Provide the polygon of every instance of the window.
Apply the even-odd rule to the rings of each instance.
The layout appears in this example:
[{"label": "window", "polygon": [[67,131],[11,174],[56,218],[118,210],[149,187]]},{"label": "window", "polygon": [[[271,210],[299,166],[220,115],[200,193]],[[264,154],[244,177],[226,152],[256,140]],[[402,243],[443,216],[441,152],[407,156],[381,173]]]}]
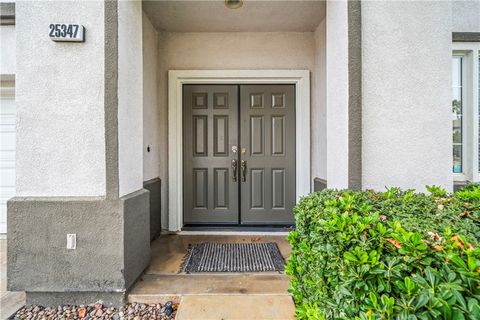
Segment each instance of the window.
[{"label": "window", "polygon": [[463,122],[462,118],[463,112],[463,84],[462,73],[463,57],[461,56],[453,56],[452,61],[452,89],[453,93],[452,106],[453,134],[453,173],[462,173],[463,171],[462,167],[463,161]]},{"label": "window", "polygon": [[480,120],[480,88],[479,84],[480,72],[480,43],[476,42],[453,42],[452,69],[452,149],[453,157],[452,170],[455,181],[480,181],[480,136],[479,132]]}]

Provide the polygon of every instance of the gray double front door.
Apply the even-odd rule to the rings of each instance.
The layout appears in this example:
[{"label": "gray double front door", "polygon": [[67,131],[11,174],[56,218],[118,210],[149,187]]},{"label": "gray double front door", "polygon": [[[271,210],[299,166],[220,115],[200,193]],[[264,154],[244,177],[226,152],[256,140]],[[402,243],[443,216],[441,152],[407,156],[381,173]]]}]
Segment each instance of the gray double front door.
[{"label": "gray double front door", "polygon": [[295,85],[251,85],[183,85],[183,203],[185,224],[291,225],[294,219],[292,211],[295,201]]}]

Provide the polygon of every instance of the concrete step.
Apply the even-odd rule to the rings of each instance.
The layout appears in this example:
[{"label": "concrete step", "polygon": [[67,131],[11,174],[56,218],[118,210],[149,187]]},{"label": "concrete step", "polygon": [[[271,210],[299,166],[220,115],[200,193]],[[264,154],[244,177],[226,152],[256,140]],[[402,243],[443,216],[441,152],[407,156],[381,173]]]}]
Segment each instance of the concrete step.
[{"label": "concrete step", "polygon": [[137,282],[128,295],[128,302],[149,303],[154,303],[163,302],[174,297],[218,295],[268,295],[283,296],[290,297],[287,291],[290,286],[288,276],[281,274],[264,274],[260,273],[252,274],[210,274],[177,274],[163,275],[147,274],[143,276],[141,280]]},{"label": "concrete step", "polygon": [[25,292],[14,292],[0,291],[0,319],[8,319],[12,315],[26,303],[25,298]]},{"label": "concrete step", "polygon": [[294,305],[290,296],[286,295],[198,295],[193,296],[186,296],[182,298],[175,320],[196,320],[200,319],[205,320],[235,320],[246,319],[251,320],[255,319],[268,320],[285,320],[294,319]]}]

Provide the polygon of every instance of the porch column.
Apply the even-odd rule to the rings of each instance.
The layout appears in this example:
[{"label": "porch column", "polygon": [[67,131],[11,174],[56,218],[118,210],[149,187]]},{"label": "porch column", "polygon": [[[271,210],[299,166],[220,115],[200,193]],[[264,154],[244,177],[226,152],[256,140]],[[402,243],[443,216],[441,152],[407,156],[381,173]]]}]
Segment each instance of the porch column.
[{"label": "porch column", "polygon": [[327,188],[341,188],[360,189],[362,185],[362,138],[361,77],[362,73],[361,54],[361,1],[354,0],[352,1],[327,1],[326,25],[327,33],[326,38],[327,46],[327,127]]},{"label": "porch column", "polygon": [[[107,304],[118,305],[123,304],[125,293],[148,264],[149,260],[149,192],[143,189],[142,147],[143,143],[142,86],[142,19],[141,2],[108,1],[28,2],[16,2],[16,79],[17,123],[16,197],[8,201],[8,290],[27,292],[27,303],[47,305],[82,303],[91,303],[101,299]],[[54,42],[49,37],[49,26],[53,23],[73,23],[85,26],[85,42]],[[76,234],[76,248],[67,250],[67,234]]]},{"label": "porch column", "polygon": [[362,111],[363,115],[362,146],[362,187],[383,190],[387,186],[394,186],[424,190],[425,185],[437,185],[452,189],[452,145],[451,90],[452,21],[451,1],[387,1],[362,1]]}]

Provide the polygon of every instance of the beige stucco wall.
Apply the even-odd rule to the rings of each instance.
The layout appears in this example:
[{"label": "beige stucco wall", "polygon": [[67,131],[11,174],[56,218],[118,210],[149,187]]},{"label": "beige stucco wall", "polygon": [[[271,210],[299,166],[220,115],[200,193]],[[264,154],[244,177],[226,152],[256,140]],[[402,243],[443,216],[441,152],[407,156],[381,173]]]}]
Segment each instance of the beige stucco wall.
[{"label": "beige stucco wall", "polygon": [[425,185],[437,185],[452,189],[451,69],[451,20],[452,10],[451,3],[446,1],[430,2],[387,2],[370,1],[362,3],[362,87],[363,109],[363,188],[383,190],[385,186],[396,186],[424,190]]},{"label": "beige stucco wall", "polygon": [[159,84],[160,126],[160,175],[162,183],[162,223],[165,229],[168,225],[168,160],[167,153],[168,147],[167,114],[167,71],[174,69],[306,69],[313,71],[315,64],[315,41],[313,32],[289,33],[259,32],[249,33],[175,33],[161,32],[159,36]]},{"label": "beige stucco wall", "polygon": [[[16,6],[16,95],[17,99],[16,172],[16,191],[18,196],[105,196],[105,152],[104,107],[104,73],[99,71],[104,69],[104,2],[73,2],[17,1]],[[88,41],[81,43],[55,42],[48,38],[48,24],[58,22],[77,22],[83,24],[87,30],[96,31],[87,33]]]},{"label": "beige stucco wall", "polygon": [[466,1],[453,1],[452,6],[452,11],[453,20],[452,32],[480,32],[480,1],[476,0],[470,0]]},{"label": "beige stucco wall", "polygon": [[[16,87],[18,100],[17,131],[16,187],[18,196],[105,196],[105,171],[104,66],[104,2],[54,2],[22,1],[16,3]],[[118,67],[118,106],[119,172],[120,196],[143,188],[143,129],[142,20],[141,2],[120,1],[118,7],[119,20],[118,27],[119,40]],[[54,42],[49,39],[47,26],[53,22],[78,22],[85,26],[87,40],[83,43]]]},{"label": "beige stucco wall", "polygon": [[[147,16],[143,13],[143,180],[146,181],[154,178],[159,177],[160,167],[160,151],[159,147],[160,133],[160,116],[158,100],[158,84],[157,80],[158,64],[158,34]],[[150,152],[146,149],[150,146]]]}]

